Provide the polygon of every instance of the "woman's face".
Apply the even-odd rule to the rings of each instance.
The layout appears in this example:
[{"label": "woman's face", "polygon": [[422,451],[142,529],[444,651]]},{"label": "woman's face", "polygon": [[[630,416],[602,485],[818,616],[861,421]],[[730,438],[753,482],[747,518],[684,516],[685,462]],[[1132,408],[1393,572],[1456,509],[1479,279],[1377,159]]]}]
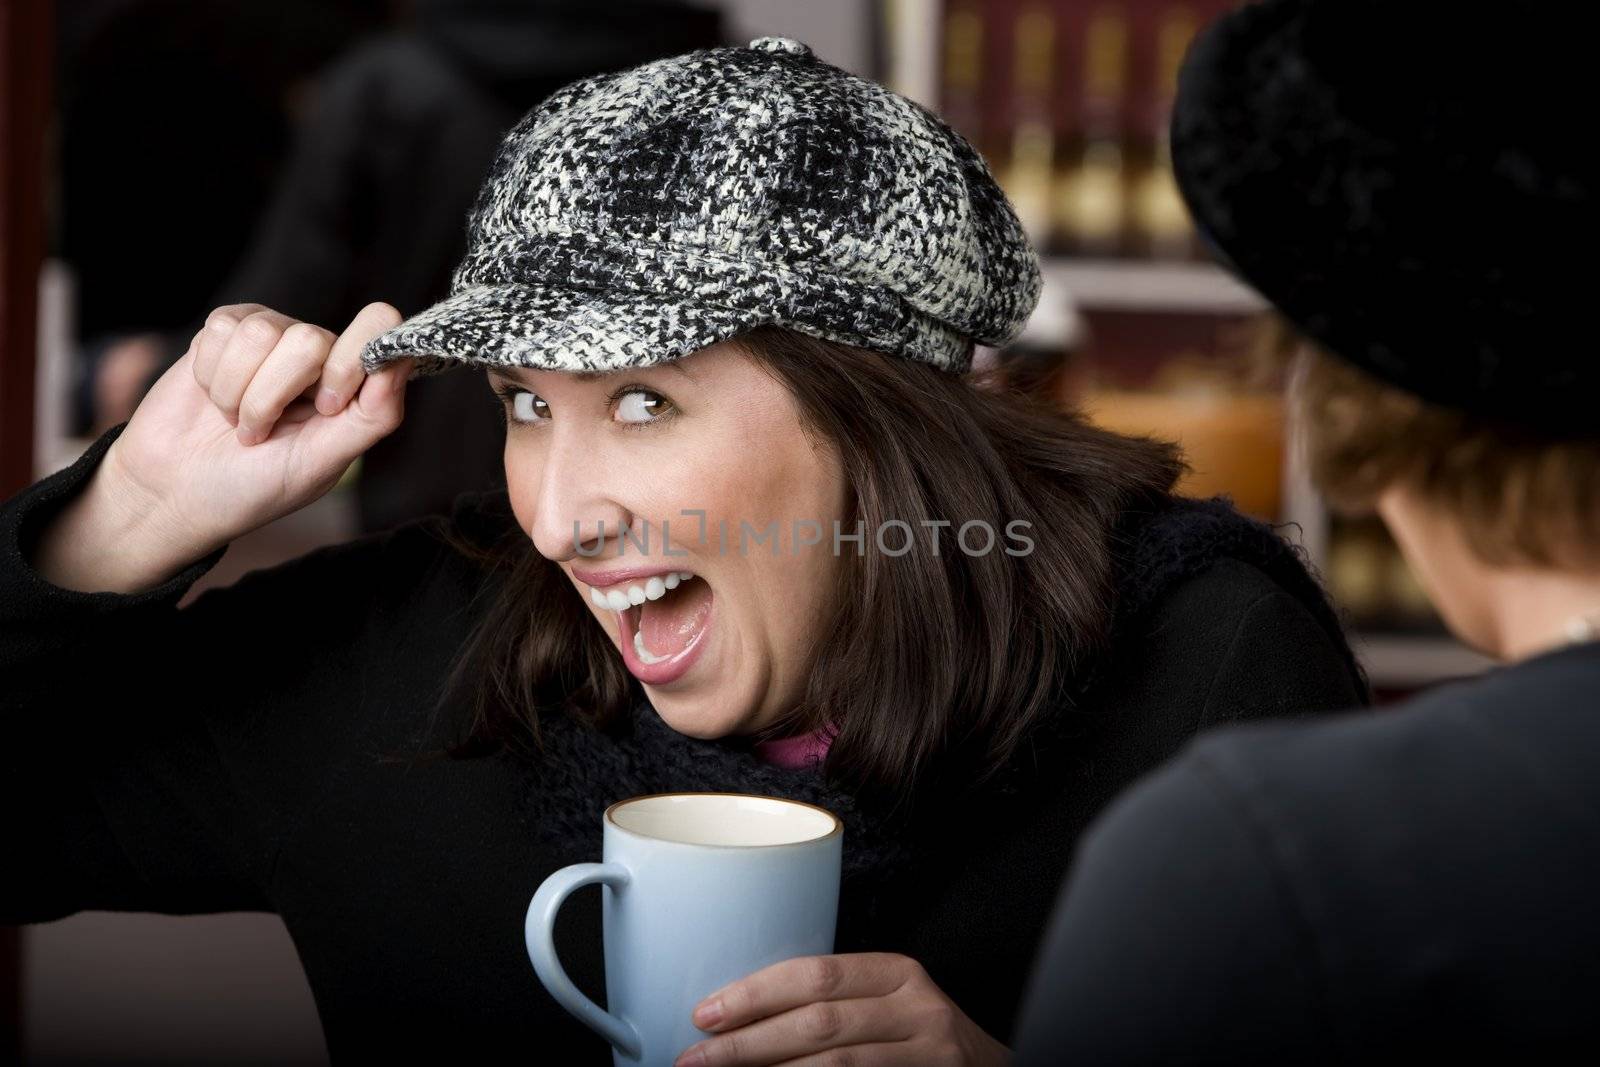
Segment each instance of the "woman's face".
[{"label": "woman's face", "polygon": [[661,366],[597,374],[516,368],[490,370],[490,382],[507,403],[506,471],[511,505],[538,552],[560,565],[578,595],[603,625],[660,716],[678,732],[701,738],[747,733],[776,719],[800,701],[816,645],[828,621],[823,617],[840,560],[832,551],[834,522],[843,519],[849,494],[834,451],[803,431],[798,409],[786,387],[740,348],[723,342]]}]

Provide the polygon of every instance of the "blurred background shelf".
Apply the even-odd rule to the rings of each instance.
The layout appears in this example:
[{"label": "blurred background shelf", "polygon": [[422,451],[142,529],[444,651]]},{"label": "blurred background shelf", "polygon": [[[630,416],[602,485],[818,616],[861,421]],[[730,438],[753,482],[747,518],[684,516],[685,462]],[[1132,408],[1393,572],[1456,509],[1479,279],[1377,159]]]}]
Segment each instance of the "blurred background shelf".
[{"label": "blurred background shelf", "polygon": [[1383,689],[1411,689],[1474,675],[1492,666],[1493,661],[1447,636],[1409,636],[1378,634],[1357,635],[1353,645],[1374,686]]},{"label": "blurred background shelf", "polygon": [[1172,263],[1052,257],[1043,261],[1044,288],[1070,294],[1072,299],[1082,308],[1160,312],[1203,312],[1234,315],[1264,311],[1268,305],[1260,295],[1212,262]]}]

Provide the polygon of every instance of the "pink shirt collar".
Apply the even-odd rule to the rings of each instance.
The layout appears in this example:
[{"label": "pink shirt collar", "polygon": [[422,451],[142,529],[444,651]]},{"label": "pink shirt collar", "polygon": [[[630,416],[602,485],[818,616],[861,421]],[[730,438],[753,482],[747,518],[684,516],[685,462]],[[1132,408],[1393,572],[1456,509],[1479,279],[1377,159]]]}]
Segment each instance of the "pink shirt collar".
[{"label": "pink shirt collar", "polygon": [[822,762],[834,736],[824,729],[812,733],[760,742],[754,746],[757,756],[767,762],[794,769],[804,768]]}]

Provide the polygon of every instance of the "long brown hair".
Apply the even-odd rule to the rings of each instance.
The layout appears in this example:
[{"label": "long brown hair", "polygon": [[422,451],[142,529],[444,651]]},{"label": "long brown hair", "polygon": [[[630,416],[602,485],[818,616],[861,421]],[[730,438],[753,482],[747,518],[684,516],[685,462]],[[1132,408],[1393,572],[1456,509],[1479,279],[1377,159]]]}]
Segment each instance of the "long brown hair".
[{"label": "long brown hair", "polygon": [[[1009,387],[991,371],[960,376],[921,363],[766,326],[734,339],[791,390],[807,430],[832,446],[851,492],[843,530],[869,530],[863,554],[842,551],[823,633],[801,704],[751,740],[827,728],[836,732],[822,770],[848,789],[904,795],[925,782],[977,783],[1002,766],[1031,726],[1060,709],[1080,671],[1105,648],[1115,607],[1113,526],[1127,509],[1156,506],[1184,471],[1177,446],[1115,434]],[[541,715],[571,715],[605,731],[623,721],[643,694],[606,633],[556,565],[531,549],[525,533],[488,549],[451,538],[459,550],[505,572],[497,596],[453,665],[445,694],[469,677],[478,680],[466,736],[435,755],[462,758],[510,749],[537,751]],[[1019,536],[972,555],[955,541],[960,528],[974,519]],[[897,519],[917,533],[915,549],[896,556],[877,551],[871,532]],[[927,531],[943,519],[939,554],[932,553]],[[905,539],[897,535],[885,541],[897,552]]]}]

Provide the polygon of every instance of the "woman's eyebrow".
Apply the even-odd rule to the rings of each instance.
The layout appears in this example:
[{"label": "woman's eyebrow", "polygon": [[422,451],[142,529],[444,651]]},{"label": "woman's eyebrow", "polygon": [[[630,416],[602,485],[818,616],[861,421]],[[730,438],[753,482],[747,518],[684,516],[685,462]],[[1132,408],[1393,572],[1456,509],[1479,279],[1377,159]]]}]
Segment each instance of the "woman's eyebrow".
[{"label": "woman's eyebrow", "polygon": [[520,384],[520,380],[515,375],[511,369],[492,366],[487,369],[487,377],[492,381],[497,381]]},{"label": "woman's eyebrow", "polygon": [[[619,369],[607,371],[581,371],[569,372],[573,378],[581,382],[589,382],[602,379],[618,377],[630,373],[630,369]],[[694,376],[676,360],[665,361],[651,366],[671,370],[694,381]]]},{"label": "woman's eyebrow", "polygon": [[[565,372],[579,382],[587,383],[603,379],[618,377],[629,372],[624,369],[604,371],[573,371]],[[512,368],[488,367],[487,374],[489,378],[520,385],[525,384],[515,374]],[[678,361],[674,360],[654,365],[674,371],[694,382],[694,376]]]}]

